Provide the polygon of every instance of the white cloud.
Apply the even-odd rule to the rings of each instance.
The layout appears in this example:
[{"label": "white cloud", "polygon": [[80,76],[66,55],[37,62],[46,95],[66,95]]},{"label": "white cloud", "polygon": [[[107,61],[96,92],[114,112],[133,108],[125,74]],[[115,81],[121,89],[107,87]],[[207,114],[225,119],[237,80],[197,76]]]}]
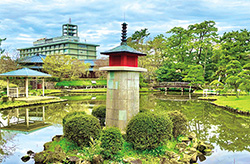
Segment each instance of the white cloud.
[{"label": "white cloud", "polygon": [[124,18],[124,12],[128,25],[128,33],[130,36],[133,32],[147,27],[152,37],[160,34],[165,34],[165,32],[176,26],[187,28],[188,25],[201,22],[205,20],[214,20],[220,32],[240,29],[245,28],[249,29],[250,0],[241,0],[237,1],[233,0],[177,0],[170,0],[166,1],[158,0],[123,0],[119,1],[107,0],[105,2],[101,0],[52,0],[48,1],[40,0],[0,0],[0,37],[7,37],[7,40],[2,44],[11,45],[17,48],[31,46],[33,41],[42,37],[55,37],[61,35],[61,25],[68,22],[68,19],[71,18],[73,23],[78,25],[79,29],[79,35],[82,41],[86,39],[88,43],[100,44],[100,50],[106,50],[113,47],[108,45],[115,45],[120,43],[121,24]]}]

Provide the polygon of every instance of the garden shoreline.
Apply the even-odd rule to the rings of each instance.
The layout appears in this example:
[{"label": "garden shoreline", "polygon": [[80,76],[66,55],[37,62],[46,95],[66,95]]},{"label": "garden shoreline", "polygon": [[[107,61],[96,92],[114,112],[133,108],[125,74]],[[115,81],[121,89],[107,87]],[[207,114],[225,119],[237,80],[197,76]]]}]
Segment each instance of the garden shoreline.
[{"label": "garden shoreline", "polygon": [[241,115],[250,116],[250,112],[248,111],[243,111],[239,109],[234,108],[229,106],[220,105],[215,102],[215,101],[219,99],[214,98],[200,97],[199,96],[198,100],[208,101],[209,103],[215,106],[219,107],[228,111],[232,113],[240,114]]},{"label": "garden shoreline", "polygon": [[4,107],[0,107],[0,111],[1,110],[11,109],[21,107],[26,107],[40,105],[50,104],[55,103],[69,101],[66,99],[55,99],[57,100],[42,101],[28,102],[30,103],[20,105],[16,105]]}]

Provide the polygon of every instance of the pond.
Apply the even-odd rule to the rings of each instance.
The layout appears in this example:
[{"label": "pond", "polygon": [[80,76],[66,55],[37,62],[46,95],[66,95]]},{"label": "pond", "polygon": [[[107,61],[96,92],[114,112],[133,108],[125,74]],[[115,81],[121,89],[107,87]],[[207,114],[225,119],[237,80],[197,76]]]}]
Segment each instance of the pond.
[{"label": "pond", "polygon": [[[207,156],[205,161],[197,161],[201,164],[231,164],[250,164],[250,117],[236,115],[222,109],[216,107],[206,102],[198,101],[197,98],[192,95],[181,95],[178,93],[170,93],[170,95],[160,94],[140,94],[140,110],[153,110],[156,112],[162,110],[179,110],[187,116],[189,123],[189,130],[195,132],[199,138],[213,144],[215,147],[213,154],[211,156]],[[83,110],[90,114],[94,105],[105,104],[106,94],[79,94],[77,95],[62,95],[63,98],[67,98],[69,101],[61,103],[50,104],[43,106],[35,106],[27,108],[20,108],[9,110],[0,111],[0,122],[2,129],[0,129],[0,162],[6,164],[23,163],[20,158],[29,150],[36,152],[43,151],[43,143],[50,141],[53,136],[63,133],[61,123],[63,117],[70,111],[76,111]],[[29,123],[27,124],[25,120],[29,117]],[[31,160],[25,163],[35,163]],[[27,126],[29,127],[29,131],[27,131]]]}]

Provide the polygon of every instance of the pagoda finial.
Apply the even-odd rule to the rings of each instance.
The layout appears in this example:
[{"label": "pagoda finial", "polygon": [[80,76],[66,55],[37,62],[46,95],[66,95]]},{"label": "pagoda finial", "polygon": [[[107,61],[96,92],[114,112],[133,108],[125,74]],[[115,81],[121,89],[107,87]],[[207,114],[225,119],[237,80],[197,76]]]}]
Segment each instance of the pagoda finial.
[{"label": "pagoda finial", "polygon": [[122,40],[121,45],[127,45],[127,41],[126,43],[127,39],[127,24],[124,22],[122,25],[122,37],[121,42]]}]

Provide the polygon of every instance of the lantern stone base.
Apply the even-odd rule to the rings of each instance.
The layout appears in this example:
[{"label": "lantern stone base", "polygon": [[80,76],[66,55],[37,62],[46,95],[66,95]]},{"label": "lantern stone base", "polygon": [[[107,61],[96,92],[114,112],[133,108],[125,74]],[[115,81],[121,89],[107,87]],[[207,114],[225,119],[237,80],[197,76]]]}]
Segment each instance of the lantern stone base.
[{"label": "lantern stone base", "polygon": [[135,67],[124,67],[104,67],[100,69],[103,70],[108,70],[107,85],[106,109],[106,126],[114,126],[120,128],[121,130],[125,130],[127,124],[130,119],[139,112],[139,72],[146,71],[146,69]]}]

